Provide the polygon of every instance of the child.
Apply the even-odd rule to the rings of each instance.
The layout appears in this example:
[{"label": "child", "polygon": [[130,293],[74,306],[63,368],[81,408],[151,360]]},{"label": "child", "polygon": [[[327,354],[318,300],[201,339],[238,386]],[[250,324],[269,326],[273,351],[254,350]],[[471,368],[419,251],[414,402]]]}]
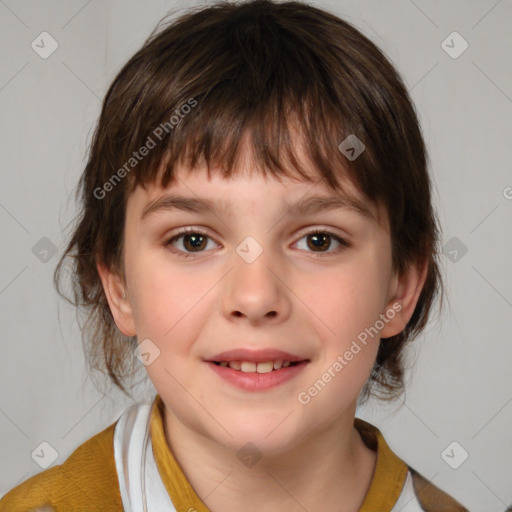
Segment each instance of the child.
[{"label": "child", "polygon": [[122,390],[140,359],[157,392],[153,404],[132,406],[116,422],[84,443],[62,464],[40,473],[9,492],[0,503],[0,512],[24,511],[45,506],[61,511],[310,511],[365,512],[462,511],[466,509],[423,477],[391,451],[377,427],[355,417],[356,406],[372,395],[388,400],[403,392],[403,346],[423,329],[441,284],[437,260],[438,226],[432,207],[426,152],[415,111],[400,76],[378,48],[352,26],[323,10],[301,3],[258,0],[241,3],[217,3],[185,15],[150,37],[118,74],[106,96],[81,184],[81,217],[56,272],[57,287],[64,258],[74,257],[75,303],[91,312],[84,332],[93,360],[100,355],[113,382]]}]

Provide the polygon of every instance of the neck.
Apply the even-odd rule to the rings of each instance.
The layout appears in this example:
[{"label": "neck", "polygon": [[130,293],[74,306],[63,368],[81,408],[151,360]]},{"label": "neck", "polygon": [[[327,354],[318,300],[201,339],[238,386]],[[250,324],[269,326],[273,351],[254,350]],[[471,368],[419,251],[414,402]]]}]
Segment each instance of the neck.
[{"label": "neck", "polygon": [[[275,455],[265,455],[253,465],[246,466],[239,461],[234,450],[224,446],[187,427],[166,410],[164,417],[164,429],[167,441],[173,454],[191,485],[199,497],[211,511],[232,512],[242,510],[249,512],[284,509],[293,512],[335,510],[342,512],[357,512],[369,489],[376,461],[376,453],[367,447],[353,424],[355,405],[353,411],[321,431],[317,431],[289,450]],[[180,443],[173,443],[178,438]]]}]

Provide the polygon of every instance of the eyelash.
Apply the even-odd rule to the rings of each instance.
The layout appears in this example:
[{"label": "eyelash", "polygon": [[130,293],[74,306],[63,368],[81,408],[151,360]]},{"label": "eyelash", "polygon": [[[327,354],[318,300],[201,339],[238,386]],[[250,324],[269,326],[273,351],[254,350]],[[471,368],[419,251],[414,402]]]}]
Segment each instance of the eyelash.
[{"label": "eyelash", "polygon": [[[308,236],[318,234],[325,234],[329,236],[341,245],[333,251],[318,252],[312,251],[307,251],[319,257],[325,257],[342,251],[352,246],[348,242],[334,233],[325,229],[319,229],[317,228],[302,235],[299,239],[300,240]],[[200,229],[190,228],[187,227],[182,229],[162,244],[167,247],[177,240],[184,237],[186,235],[197,234],[213,240],[209,235]],[[195,257],[205,251],[187,252],[189,253],[179,250],[174,251],[178,256],[187,258],[188,257]]]}]

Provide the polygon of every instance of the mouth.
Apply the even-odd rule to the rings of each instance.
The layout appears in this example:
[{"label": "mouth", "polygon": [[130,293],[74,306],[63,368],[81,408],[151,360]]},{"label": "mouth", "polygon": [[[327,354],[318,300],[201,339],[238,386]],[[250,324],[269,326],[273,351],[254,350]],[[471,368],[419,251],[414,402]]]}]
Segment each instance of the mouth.
[{"label": "mouth", "polygon": [[237,387],[249,391],[261,391],[276,387],[292,379],[301,373],[311,360],[294,354],[273,349],[250,350],[244,349],[236,349],[218,354],[209,359],[205,360],[219,377]]}]

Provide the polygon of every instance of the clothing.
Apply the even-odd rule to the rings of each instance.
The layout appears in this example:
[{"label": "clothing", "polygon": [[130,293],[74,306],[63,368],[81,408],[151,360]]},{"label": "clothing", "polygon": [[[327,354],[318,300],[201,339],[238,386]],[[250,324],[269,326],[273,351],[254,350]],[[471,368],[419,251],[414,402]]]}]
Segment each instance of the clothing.
[{"label": "clothing", "polygon": [[[210,512],[197,495],[186,478],[171,451],[165,437],[163,418],[163,401],[158,394],[152,404],[137,404],[126,410],[117,421],[78,447],[62,465],[52,467],[30,478],[7,493],[0,501],[0,512],[27,512],[45,505],[52,505],[57,512],[144,512],[142,501],[145,493],[148,512],[165,511],[187,512],[194,509],[198,512]],[[392,452],[379,430],[368,422],[355,417],[354,424],[366,445],[377,453],[377,462],[369,490],[359,512],[468,512],[465,508],[425,479]]]}]

